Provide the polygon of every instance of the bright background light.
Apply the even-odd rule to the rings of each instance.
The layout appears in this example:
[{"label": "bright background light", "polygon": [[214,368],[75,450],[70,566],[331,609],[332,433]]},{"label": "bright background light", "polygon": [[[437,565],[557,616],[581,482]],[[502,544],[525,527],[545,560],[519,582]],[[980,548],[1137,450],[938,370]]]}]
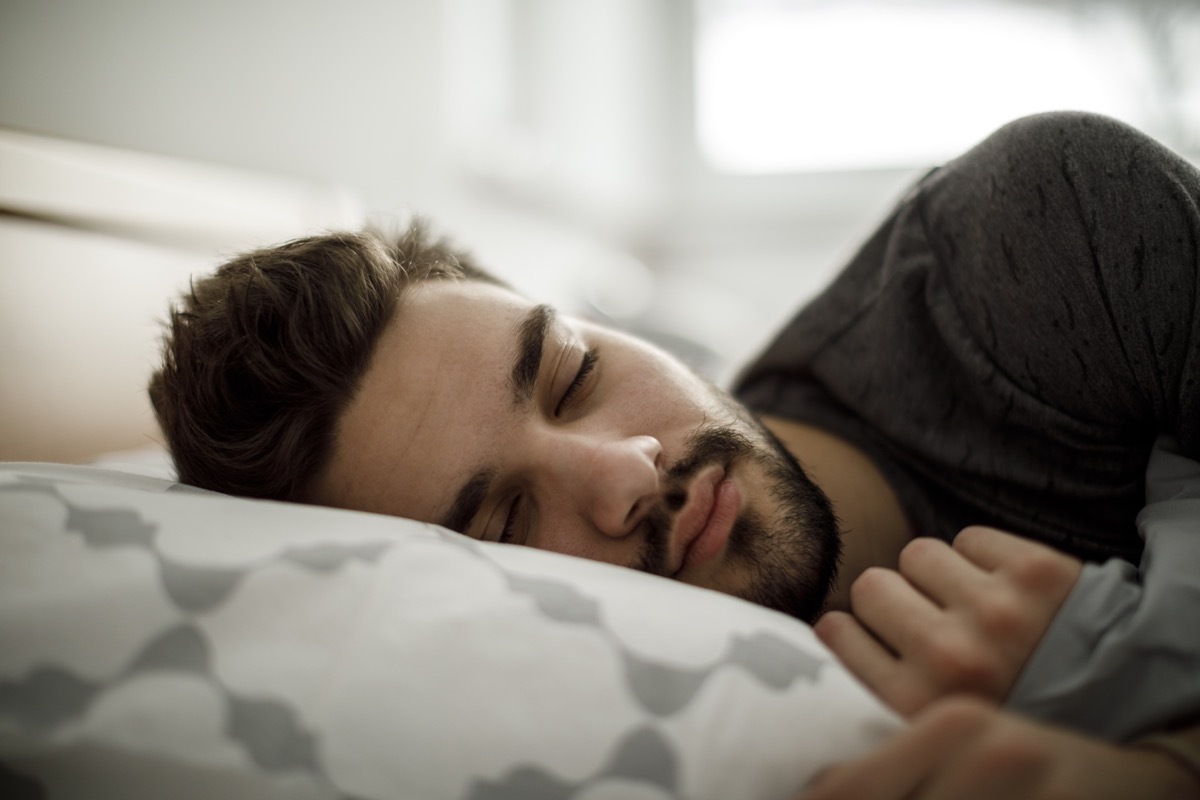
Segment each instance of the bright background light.
[{"label": "bright background light", "polygon": [[959,153],[1007,121],[1035,112],[1068,108],[1106,113],[1149,130],[1164,127],[1155,44],[1127,7],[1100,4],[1084,9],[997,2],[912,2],[873,0],[842,2],[725,2],[710,0],[698,5],[695,65],[697,138],[703,157],[718,171],[747,174],[895,167],[935,164]]}]

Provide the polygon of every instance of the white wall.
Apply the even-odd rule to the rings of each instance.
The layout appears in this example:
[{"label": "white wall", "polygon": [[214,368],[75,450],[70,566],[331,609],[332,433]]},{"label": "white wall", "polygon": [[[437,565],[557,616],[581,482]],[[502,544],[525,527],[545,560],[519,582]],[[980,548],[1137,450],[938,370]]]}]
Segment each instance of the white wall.
[{"label": "white wall", "polygon": [[463,48],[446,48],[450,0],[1,0],[0,5],[0,126],[159,154],[189,158],[335,184],[355,192],[371,217],[386,220],[409,213],[421,213],[519,286],[569,307],[576,275],[612,257],[609,244],[510,198],[482,199],[463,174],[447,132],[446,73],[450,56],[462,70]]},{"label": "white wall", "polygon": [[65,0],[4,0],[0,5],[0,125],[165,154],[190,157],[349,185],[359,191],[372,209],[433,205],[446,193],[447,165],[441,130],[441,3],[432,0]]}]

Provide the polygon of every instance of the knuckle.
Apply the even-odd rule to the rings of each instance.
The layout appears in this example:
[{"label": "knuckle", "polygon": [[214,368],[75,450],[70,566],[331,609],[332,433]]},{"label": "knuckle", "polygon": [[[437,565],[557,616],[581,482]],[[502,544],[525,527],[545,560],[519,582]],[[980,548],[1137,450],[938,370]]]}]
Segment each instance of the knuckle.
[{"label": "knuckle", "polygon": [[999,596],[990,596],[977,603],[976,612],[981,631],[991,639],[1006,641],[1023,633],[1025,620],[1020,606],[1015,597]]},{"label": "knuckle", "polygon": [[906,718],[910,718],[919,713],[936,700],[939,695],[928,687],[910,682],[905,683],[891,687],[885,697],[886,701],[897,713]]},{"label": "knuckle", "polygon": [[984,761],[984,767],[999,774],[1012,774],[1034,769],[1046,759],[1045,747],[1040,743],[1031,739],[1024,730],[1007,727],[991,731],[979,755]]},{"label": "knuckle", "polygon": [[988,723],[994,711],[993,707],[979,699],[960,695],[955,695],[937,701],[929,706],[919,718],[918,723],[923,726],[934,728],[956,734],[963,735],[979,730]]},{"label": "knuckle", "polygon": [[944,635],[934,640],[928,655],[930,672],[938,682],[946,688],[984,690],[990,689],[997,677],[997,669],[993,659],[981,648],[964,637]]},{"label": "knuckle", "polygon": [[1040,547],[1029,552],[1012,567],[1014,578],[1020,586],[1028,590],[1040,593],[1059,589],[1077,577],[1075,562],[1069,557],[1047,548]]},{"label": "knuckle", "polygon": [[901,573],[905,573],[909,571],[915,566],[935,555],[936,551],[950,548],[946,543],[931,537],[917,537],[904,546],[899,555],[898,565]]}]

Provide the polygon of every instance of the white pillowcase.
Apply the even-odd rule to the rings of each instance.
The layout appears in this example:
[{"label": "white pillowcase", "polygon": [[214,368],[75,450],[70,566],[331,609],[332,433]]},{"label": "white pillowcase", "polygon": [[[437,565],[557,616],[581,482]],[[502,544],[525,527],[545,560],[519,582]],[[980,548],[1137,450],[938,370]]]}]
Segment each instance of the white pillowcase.
[{"label": "white pillowcase", "polygon": [[37,782],[52,797],[307,797],[516,799],[691,798],[791,798],[818,769],[867,751],[902,724],[844,671],[802,623],[733,598],[611,566],[525,548],[480,543],[431,525],[369,514],[233,498],[100,468],[0,464],[0,786]]}]

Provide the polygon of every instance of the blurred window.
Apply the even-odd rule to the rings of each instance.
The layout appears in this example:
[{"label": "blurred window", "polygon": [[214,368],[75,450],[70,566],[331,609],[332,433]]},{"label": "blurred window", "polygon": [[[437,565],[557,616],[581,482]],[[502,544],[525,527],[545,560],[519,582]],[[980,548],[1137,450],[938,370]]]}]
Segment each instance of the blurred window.
[{"label": "blurred window", "polygon": [[696,139],[702,161],[718,174],[745,175],[907,167],[941,162],[965,149],[1008,120],[1039,111],[1067,108],[1103,112],[1146,130],[1181,151],[1200,151],[1200,9],[1194,0],[1023,0],[695,0],[694,74]]}]

